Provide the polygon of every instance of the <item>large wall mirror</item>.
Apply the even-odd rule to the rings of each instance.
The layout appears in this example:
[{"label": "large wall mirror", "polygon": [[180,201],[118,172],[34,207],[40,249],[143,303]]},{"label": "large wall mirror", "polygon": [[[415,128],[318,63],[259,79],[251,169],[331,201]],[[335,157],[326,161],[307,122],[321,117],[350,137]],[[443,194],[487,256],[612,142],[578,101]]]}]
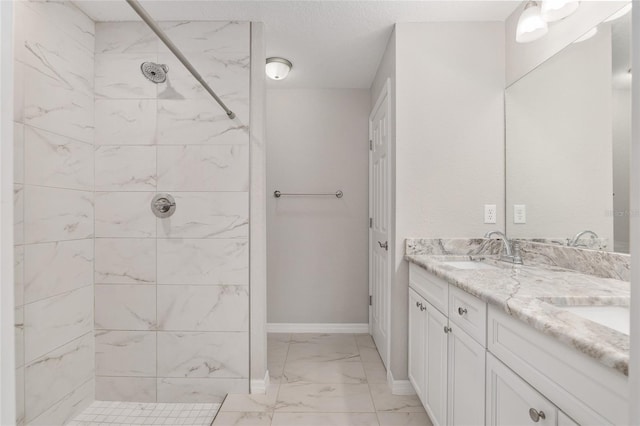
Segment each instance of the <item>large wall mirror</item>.
[{"label": "large wall mirror", "polygon": [[[629,252],[629,180],[631,131],[631,12],[621,17],[604,22],[523,77],[506,89],[506,231],[510,238],[539,239],[543,241],[625,253]],[[596,234],[586,233],[576,242],[573,238],[586,229]]]}]

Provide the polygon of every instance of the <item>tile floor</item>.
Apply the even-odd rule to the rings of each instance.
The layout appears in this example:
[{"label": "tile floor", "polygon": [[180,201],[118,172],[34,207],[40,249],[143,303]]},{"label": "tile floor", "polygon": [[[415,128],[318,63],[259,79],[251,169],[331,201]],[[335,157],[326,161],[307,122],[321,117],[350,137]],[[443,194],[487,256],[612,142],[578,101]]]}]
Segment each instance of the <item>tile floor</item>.
[{"label": "tile floor", "polygon": [[221,404],[207,403],[145,403],[129,402],[95,401],[71,422],[67,426],[124,425],[174,425],[209,426]]},{"label": "tile floor", "polygon": [[228,395],[212,426],[412,426],[431,426],[430,421],[417,396],[398,396],[390,394],[386,382],[386,372],[370,335],[336,334],[270,334],[268,342],[268,366],[271,377],[271,384],[266,395]]}]

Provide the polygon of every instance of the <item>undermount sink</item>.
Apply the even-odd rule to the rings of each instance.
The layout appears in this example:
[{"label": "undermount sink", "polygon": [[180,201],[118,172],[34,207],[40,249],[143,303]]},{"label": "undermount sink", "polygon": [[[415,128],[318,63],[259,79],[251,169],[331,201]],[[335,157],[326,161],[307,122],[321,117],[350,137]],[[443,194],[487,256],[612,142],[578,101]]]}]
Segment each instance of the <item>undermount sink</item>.
[{"label": "undermount sink", "polygon": [[463,260],[465,261],[446,261],[442,262],[444,265],[451,266],[455,268],[464,270],[468,270],[499,269],[496,267],[479,261]]},{"label": "undermount sink", "polygon": [[630,311],[628,306],[613,306],[609,305],[605,306],[590,306],[557,306],[561,309],[615,330],[627,335],[629,335],[630,325]]}]

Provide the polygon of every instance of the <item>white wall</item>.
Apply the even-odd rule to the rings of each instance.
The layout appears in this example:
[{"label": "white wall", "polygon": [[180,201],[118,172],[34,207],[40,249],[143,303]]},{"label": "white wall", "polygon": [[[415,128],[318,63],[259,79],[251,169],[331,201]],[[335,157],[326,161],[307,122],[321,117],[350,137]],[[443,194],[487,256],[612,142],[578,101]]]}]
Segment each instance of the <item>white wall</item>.
[{"label": "white wall", "polygon": [[[443,23],[397,24],[395,34],[396,105],[395,110],[395,248],[395,279],[392,284],[391,331],[391,369],[395,379],[407,379],[407,318],[408,264],[403,260],[405,239],[409,237],[479,237],[489,230],[504,228],[504,140],[503,98],[504,84],[504,24],[496,22],[481,23]],[[498,223],[490,225],[483,224],[484,204],[497,204]],[[376,99],[380,85],[391,67],[383,61],[372,89],[372,99]],[[391,57],[394,50],[390,46],[386,52]]]},{"label": "white wall", "polygon": [[506,21],[505,33],[506,37],[506,82],[508,86],[560,51],[583,34],[628,3],[628,1],[582,1],[577,11],[572,15],[559,22],[550,24],[548,33],[545,37],[530,43],[516,43],[515,35],[518,19],[524,7],[525,1],[514,11]]},{"label": "white wall", "polygon": [[[571,46],[552,58],[508,88],[506,92],[506,107],[507,233],[510,237],[527,238],[569,238],[586,228],[607,240],[610,251],[613,243],[612,156],[612,97],[611,32],[609,26],[605,26],[591,39]],[[513,224],[513,204],[524,204],[527,208],[527,224]]]},{"label": "white wall", "polygon": [[[368,116],[370,111],[369,94],[367,90],[348,89],[302,90],[267,90],[267,171],[268,323],[368,323]],[[344,192],[344,198],[326,197],[283,197],[277,200],[272,194],[275,189],[284,192],[333,192],[339,189]]]}]

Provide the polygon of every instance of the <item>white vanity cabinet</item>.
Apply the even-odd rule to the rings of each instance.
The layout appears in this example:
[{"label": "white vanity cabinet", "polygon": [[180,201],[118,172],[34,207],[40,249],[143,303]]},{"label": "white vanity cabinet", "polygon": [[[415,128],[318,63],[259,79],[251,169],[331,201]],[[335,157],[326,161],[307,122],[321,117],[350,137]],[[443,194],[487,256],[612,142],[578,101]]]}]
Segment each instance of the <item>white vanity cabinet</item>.
[{"label": "white vanity cabinet", "polygon": [[[411,265],[410,279],[413,287],[409,289],[409,378],[434,425],[483,425],[485,405],[484,393],[486,348],[464,330],[486,329],[486,304],[470,296],[485,307],[478,309],[477,304],[465,299],[465,303],[454,302],[456,309],[460,306],[459,318],[454,321],[448,316],[454,295],[461,290],[448,288],[448,284],[414,265]],[[482,325],[477,325],[475,319],[481,319]]]}]

